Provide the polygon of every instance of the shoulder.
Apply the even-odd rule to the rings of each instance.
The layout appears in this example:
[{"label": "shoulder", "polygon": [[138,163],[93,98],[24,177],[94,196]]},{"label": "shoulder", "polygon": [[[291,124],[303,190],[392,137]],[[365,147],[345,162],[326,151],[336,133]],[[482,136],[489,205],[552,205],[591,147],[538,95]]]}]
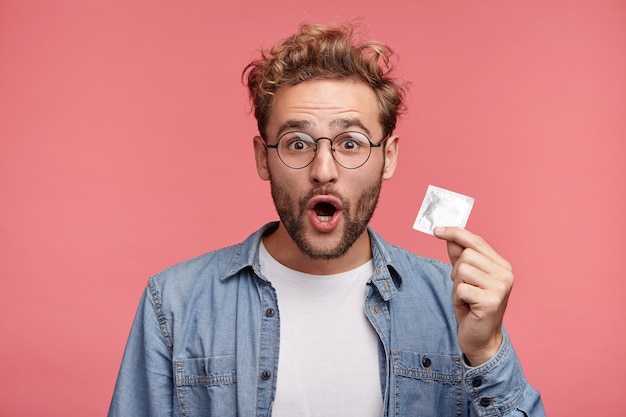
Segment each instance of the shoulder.
[{"label": "shoulder", "polygon": [[195,281],[197,277],[207,275],[205,274],[216,275],[223,274],[228,268],[235,254],[240,250],[241,244],[237,244],[212,251],[176,264],[164,270],[153,276],[153,279],[164,284],[168,283],[173,280],[181,282],[191,281]]},{"label": "shoulder", "polygon": [[270,223],[253,233],[240,243],[215,250],[177,264],[166,269],[150,278],[150,284],[164,290],[190,291],[210,287],[216,282],[229,282],[227,278],[235,276],[240,271],[253,265],[258,256],[258,246],[262,236],[274,224]]},{"label": "shoulder", "polygon": [[177,298],[185,299],[191,294],[196,294],[203,291],[208,286],[212,286],[224,277],[234,255],[239,249],[241,245],[235,245],[212,251],[197,257],[181,262],[166,269],[151,277],[148,284],[152,297],[157,298],[167,297],[168,299]]}]

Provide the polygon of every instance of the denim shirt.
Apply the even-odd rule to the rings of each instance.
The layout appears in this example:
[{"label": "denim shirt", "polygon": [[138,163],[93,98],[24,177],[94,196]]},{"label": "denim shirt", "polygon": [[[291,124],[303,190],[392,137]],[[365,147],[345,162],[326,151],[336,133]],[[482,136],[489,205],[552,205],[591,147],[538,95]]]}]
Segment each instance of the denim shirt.
[{"label": "denim shirt", "polygon": [[[212,252],[174,266],[151,278],[141,300],[126,347],[108,417],[175,416],[188,417],[205,416],[270,416],[275,393],[280,341],[280,312],[275,290],[260,271],[258,252],[260,239],[277,226],[271,222],[240,244]],[[545,416],[539,394],[525,380],[520,364],[506,333],[500,350],[490,361],[478,367],[470,367],[465,363],[457,341],[457,327],[452,306],[450,266],[438,261],[417,256],[383,241],[373,230],[369,229],[374,266],[363,310],[379,336],[380,376],[384,406],[383,416]]]}]

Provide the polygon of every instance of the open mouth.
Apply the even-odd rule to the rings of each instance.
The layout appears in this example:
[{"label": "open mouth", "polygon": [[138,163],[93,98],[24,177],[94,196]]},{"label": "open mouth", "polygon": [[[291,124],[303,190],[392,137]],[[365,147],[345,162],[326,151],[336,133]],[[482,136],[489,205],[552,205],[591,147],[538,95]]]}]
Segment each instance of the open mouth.
[{"label": "open mouth", "polygon": [[320,202],[314,205],[314,210],[317,216],[320,221],[330,221],[337,209],[334,205],[328,202]]}]

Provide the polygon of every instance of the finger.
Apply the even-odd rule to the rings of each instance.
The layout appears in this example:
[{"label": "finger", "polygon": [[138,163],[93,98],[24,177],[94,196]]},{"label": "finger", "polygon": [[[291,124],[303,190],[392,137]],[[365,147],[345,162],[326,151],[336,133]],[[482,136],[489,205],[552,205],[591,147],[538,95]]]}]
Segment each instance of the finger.
[{"label": "finger", "polygon": [[453,241],[446,241],[448,256],[452,265],[455,265],[459,259],[462,255],[463,252],[466,248]]},{"label": "finger", "polygon": [[451,276],[452,280],[455,282],[455,286],[461,283],[465,283],[482,289],[490,288],[490,283],[493,278],[486,272],[468,263],[458,263],[453,269]]},{"label": "finger", "polygon": [[495,320],[495,322],[500,323],[508,300],[508,297],[470,285],[461,282],[458,286],[453,297],[453,304],[455,308],[459,309],[467,314],[471,314],[475,319],[484,319]]},{"label": "finger", "polygon": [[502,308],[505,308],[512,286],[512,280],[504,279],[497,279],[468,264],[462,264],[454,277],[453,296],[453,303],[458,308],[464,308],[462,304],[467,304],[468,309],[475,312],[480,311],[498,311]]},{"label": "finger", "polygon": [[440,239],[445,240],[449,243],[454,243],[455,245],[448,244],[448,253],[453,264],[459,258],[457,245],[466,248],[470,248],[484,255],[506,269],[511,269],[511,265],[481,237],[465,229],[457,227],[436,227],[433,232],[436,237]]},{"label": "finger", "polygon": [[485,291],[478,287],[466,283],[462,283],[455,284],[455,289],[453,293],[453,303],[456,307],[460,307],[468,309],[468,312],[472,310],[471,306],[477,305],[484,297]]},{"label": "finger", "polygon": [[504,280],[508,280],[512,275],[512,271],[495,262],[490,258],[470,248],[465,248],[461,253],[453,267],[453,274],[463,265],[469,265],[476,269],[485,273],[494,278]]},{"label": "finger", "polygon": [[482,255],[475,252],[467,248],[460,260],[455,264],[451,273],[451,277],[455,283],[455,287],[460,283],[464,283],[482,289],[494,292],[498,294],[502,297],[507,297],[513,287],[514,281],[514,276],[512,272],[501,267]]}]

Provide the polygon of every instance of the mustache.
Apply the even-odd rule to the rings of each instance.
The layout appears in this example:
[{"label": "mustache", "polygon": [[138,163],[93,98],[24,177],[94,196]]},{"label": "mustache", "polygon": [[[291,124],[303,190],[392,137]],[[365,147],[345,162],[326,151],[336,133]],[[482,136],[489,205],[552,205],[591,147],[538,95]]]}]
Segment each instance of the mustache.
[{"label": "mustache", "polygon": [[338,192],[334,188],[332,185],[324,185],[324,186],[312,188],[306,195],[302,196],[299,200],[299,206],[303,211],[307,205],[309,200],[314,197],[320,195],[330,195],[340,200],[344,209],[349,209],[350,202],[346,199]]}]

